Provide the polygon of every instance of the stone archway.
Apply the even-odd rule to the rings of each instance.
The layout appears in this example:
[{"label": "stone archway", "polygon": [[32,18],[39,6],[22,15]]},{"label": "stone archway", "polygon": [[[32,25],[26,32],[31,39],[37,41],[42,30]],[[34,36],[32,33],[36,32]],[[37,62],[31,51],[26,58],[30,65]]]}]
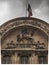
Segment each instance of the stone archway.
[{"label": "stone archway", "polygon": [[[47,58],[47,57],[48,55],[47,56],[48,52],[48,43],[49,29],[49,24],[48,24],[45,22],[41,20],[35,18],[31,18],[23,17],[22,18],[18,18],[11,20],[4,24],[0,27],[1,41],[1,51],[3,55],[2,54],[2,58],[4,55],[9,56],[13,59],[16,59],[13,61],[12,59],[12,65],[14,63],[15,64],[19,63],[20,58],[19,57],[17,54],[19,53],[20,55],[21,51],[23,54],[23,51],[27,51],[28,55],[29,54],[31,53],[30,60],[29,58],[30,63],[34,64],[39,63],[38,59],[41,58],[41,55],[43,59],[43,56]],[[44,63],[45,63],[45,61],[41,61]],[[24,54],[22,58],[25,56]],[[48,58],[46,61],[46,64],[47,62]],[[12,56],[13,57],[10,56],[11,54]],[[3,61],[2,63],[4,63]],[[12,51],[14,52],[11,52]],[[8,54],[5,54],[6,53]]]}]

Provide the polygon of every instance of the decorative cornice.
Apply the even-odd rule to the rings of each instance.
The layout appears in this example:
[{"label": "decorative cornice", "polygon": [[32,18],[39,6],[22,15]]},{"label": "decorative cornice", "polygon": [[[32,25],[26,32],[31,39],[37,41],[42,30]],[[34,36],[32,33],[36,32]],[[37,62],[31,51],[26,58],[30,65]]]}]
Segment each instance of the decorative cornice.
[{"label": "decorative cornice", "polygon": [[7,22],[0,27],[0,34],[3,35],[4,33],[12,28],[23,25],[27,25],[36,27],[42,30],[48,35],[49,35],[49,24],[44,21],[40,20],[41,19],[33,18],[23,17],[21,18],[13,19]]}]

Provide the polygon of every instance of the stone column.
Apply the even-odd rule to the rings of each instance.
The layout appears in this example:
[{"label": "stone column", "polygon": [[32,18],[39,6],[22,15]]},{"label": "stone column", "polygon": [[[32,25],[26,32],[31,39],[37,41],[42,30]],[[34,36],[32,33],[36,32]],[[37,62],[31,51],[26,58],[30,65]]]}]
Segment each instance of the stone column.
[{"label": "stone column", "polygon": [[1,62],[0,62],[2,65],[3,59],[2,61],[3,57],[3,53],[1,56]]},{"label": "stone column", "polygon": [[32,64],[32,56],[30,56],[29,59],[29,64]]},{"label": "stone column", "polygon": [[48,65],[48,54],[46,57],[46,62]]},{"label": "stone column", "polygon": [[19,55],[18,57],[17,53],[15,53],[15,64],[19,64]]},{"label": "stone column", "polygon": [[19,57],[15,51],[15,55],[14,53],[11,58],[12,64],[19,64]]},{"label": "stone column", "polygon": [[14,53],[11,57],[11,63],[14,64],[15,64],[15,57]]},{"label": "stone column", "polygon": [[17,60],[16,64],[19,64],[20,63],[20,59],[18,55],[17,57],[16,61]]},{"label": "stone column", "polygon": [[38,55],[35,55],[35,53],[33,53],[30,58],[30,60],[29,58],[30,64],[38,64]]}]

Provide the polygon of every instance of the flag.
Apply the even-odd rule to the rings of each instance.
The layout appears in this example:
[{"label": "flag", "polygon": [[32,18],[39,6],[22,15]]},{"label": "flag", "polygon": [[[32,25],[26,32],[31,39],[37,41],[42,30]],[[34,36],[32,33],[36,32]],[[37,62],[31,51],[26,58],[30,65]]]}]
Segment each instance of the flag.
[{"label": "flag", "polygon": [[30,4],[28,4],[28,17],[32,16],[32,10]]}]

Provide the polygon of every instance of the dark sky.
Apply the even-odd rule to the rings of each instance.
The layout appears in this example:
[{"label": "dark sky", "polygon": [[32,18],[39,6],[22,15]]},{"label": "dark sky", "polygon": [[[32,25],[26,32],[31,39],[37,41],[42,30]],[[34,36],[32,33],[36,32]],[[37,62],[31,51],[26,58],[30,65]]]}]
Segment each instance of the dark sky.
[{"label": "dark sky", "polygon": [[[0,25],[1,25],[7,21],[14,18],[21,17],[25,17],[26,15],[26,11],[27,13],[26,8],[26,0],[0,0]],[[43,20],[47,22],[48,24],[49,22],[49,0],[27,0],[27,4],[30,3],[32,10],[33,16],[31,17],[35,17]]]}]

